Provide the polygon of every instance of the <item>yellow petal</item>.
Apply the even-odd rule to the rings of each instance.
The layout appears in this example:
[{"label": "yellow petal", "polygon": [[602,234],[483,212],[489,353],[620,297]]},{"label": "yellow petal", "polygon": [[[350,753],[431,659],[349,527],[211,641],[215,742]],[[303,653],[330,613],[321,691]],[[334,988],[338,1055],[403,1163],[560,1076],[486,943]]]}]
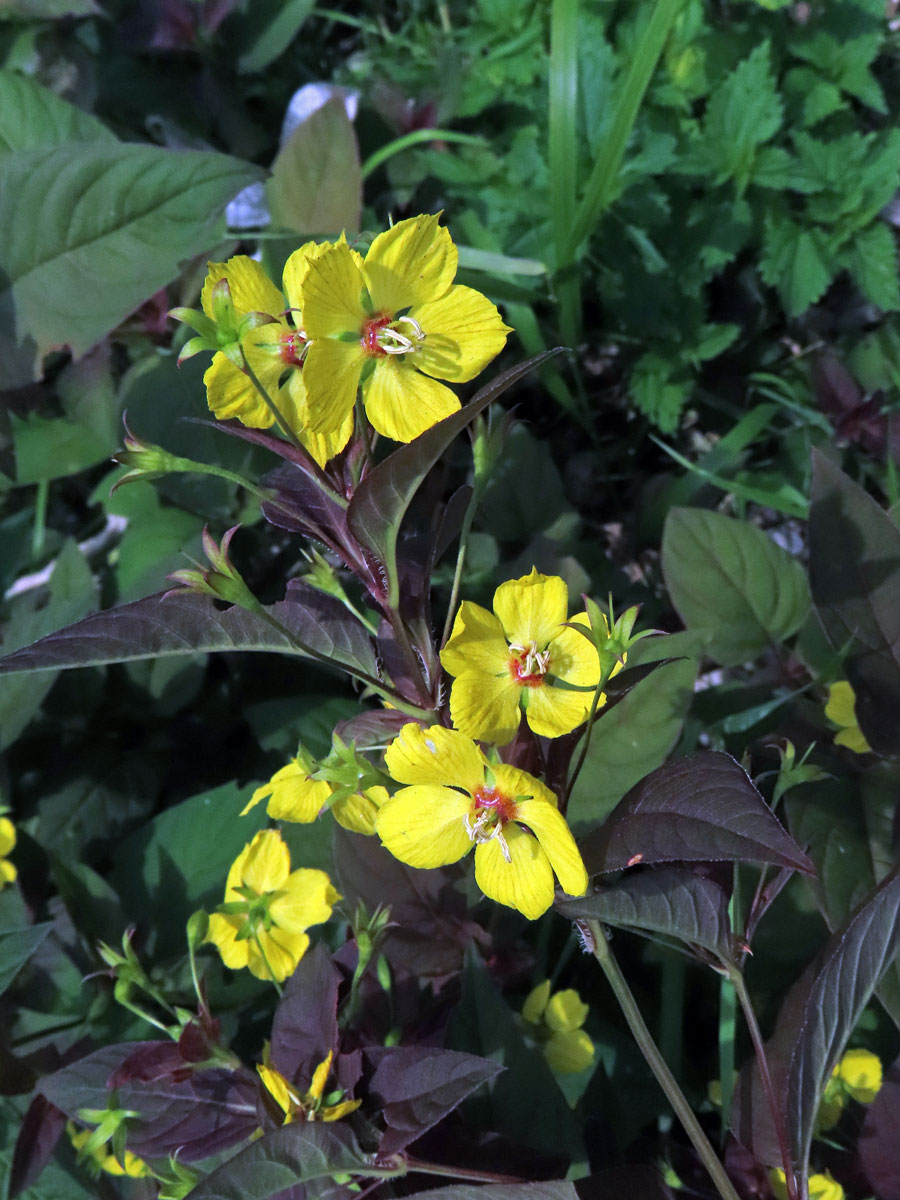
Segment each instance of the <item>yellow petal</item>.
[{"label": "yellow petal", "polygon": [[533,831],[548,859],[564,891],[570,895],[581,896],[587,891],[588,877],[579,851],[566,821],[557,808],[541,799],[520,801],[517,805],[517,817]]},{"label": "yellow petal", "polygon": [[247,256],[235,256],[223,263],[209,263],[207,276],[201,294],[201,308],[210,319],[215,319],[212,304],[212,288],[220,278],[227,278],[233,304],[239,317],[247,312],[260,312],[275,316],[279,315],[285,308],[284,299],[259,262]]},{"label": "yellow petal", "polygon": [[550,995],[551,983],[549,979],[537,985],[529,994],[522,1007],[522,1015],[525,1021],[535,1025],[540,1023]]},{"label": "yellow petal", "polygon": [[14,864],[7,859],[0,859],[0,889],[10,883],[14,882],[17,877],[17,870]]},{"label": "yellow petal", "polygon": [[315,1069],[309,1089],[308,1096],[316,1100],[321,1099],[331,1068],[333,1056],[333,1051],[329,1051],[327,1057]]},{"label": "yellow petal", "polygon": [[375,818],[380,807],[388,798],[387,790],[380,786],[375,786],[362,793],[355,793],[334,803],[332,807],[333,815],[339,824],[350,831],[372,836],[375,832]]},{"label": "yellow petal", "polygon": [[523,688],[508,675],[499,678],[476,671],[465,671],[455,680],[451,690],[450,705],[451,717],[456,728],[470,737],[504,746],[514,737],[520,723],[519,697]]},{"label": "yellow petal", "polygon": [[534,567],[529,575],[502,584],[495,592],[493,608],[503,627],[507,639],[510,643],[526,646],[533,641],[539,651],[544,649],[550,640],[560,634],[560,626],[567,620],[568,590],[563,579],[557,576],[543,576]]},{"label": "yellow petal", "polygon": [[557,797],[544,783],[525,771],[501,762],[492,768],[497,788],[505,795],[512,799],[519,797],[533,799],[548,804],[553,808],[557,808]]},{"label": "yellow petal", "polygon": [[316,1114],[316,1119],[326,1122],[333,1122],[341,1119],[345,1116],[359,1108],[362,1102],[361,1100],[347,1100],[334,1105],[321,1107]]},{"label": "yellow petal", "polygon": [[[599,658],[595,647],[590,641],[575,629],[564,627],[548,641],[547,647],[550,653],[548,673],[573,685],[596,687],[600,674]],[[589,627],[587,615],[582,613],[572,618],[572,622]],[[588,705],[592,698],[592,694],[586,693]]]},{"label": "yellow petal", "polygon": [[319,466],[322,467],[344,449],[352,435],[354,426],[354,409],[349,410],[343,424],[337,430],[321,434],[309,430],[309,408],[308,397],[303,380],[303,371],[295,370],[289,373],[287,382],[278,393],[278,406],[288,425]]},{"label": "yellow petal", "polygon": [[359,344],[327,339],[311,343],[303,369],[303,381],[306,391],[307,427],[311,432],[324,435],[333,434],[345,428],[348,420],[352,418],[360,375],[365,356]]},{"label": "yellow petal", "polygon": [[561,736],[572,731],[585,720],[588,714],[592,693],[567,690],[545,682],[540,686],[527,689],[526,720],[533,731],[541,736],[553,738]]},{"label": "yellow petal", "polygon": [[295,779],[276,787],[267,807],[267,814],[274,819],[302,823],[309,823],[315,820],[331,795],[331,785],[326,781],[309,779],[305,776],[300,779]]},{"label": "yellow petal", "polygon": [[486,760],[474,743],[460,732],[440,726],[432,726],[424,729],[414,721],[404,726],[385,752],[385,763],[389,773],[398,783],[417,784],[450,785],[464,788],[471,795],[483,784]]},{"label": "yellow petal", "polygon": [[295,330],[280,322],[270,322],[249,330],[240,341],[241,348],[248,364],[273,401],[277,402],[281,377],[287,372],[299,372],[301,367],[291,362],[291,357],[299,357],[304,344]]},{"label": "yellow petal", "polygon": [[387,356],[376,361],[373,372],[363,387],[363,398],[367,416],[377,432],[396,441],[408,443],[441,420],[459,410],[461,406],[457,397],[450,389],[417,371],[401,356]]},{"label": "yellow petal", "polygon": [[511,861],[506,861],[499,839],[495,838],[476,846],[475,859],[476,882],[485,895],[500,903],[518,910],[529,919],[537,919],[551,906],[554,896],[553,874],[547,857],[534,837],[511,822],[504,826],[503,834]]},{"label": "yellow petal", "polygon": [[881,1088],[883,1075],[881,1061],[877,1056],[864,1049],[858,1048],[846,1052],[838,1064],[837,1073],[851,1095],[857,1102],[865,1104],[871,1103]]},{"label": "yellow petal", "polygon": [[575,989],[565,989],[553,994],[548,1003],[544,1018],[548,1027],[556,1033],[566,1033],[579,1029],[584,1024],[589,1012],[589,1006],[583,1002]]},{"label": "yellow petal", "polygon": [[448,230],[439,225],[439,215],[420,215],[400,222],[375,238],[365,258],[364,273],[375,310],[394,314],[412,305],[437,299],[449,289],[457,270],[458,255]]},{"label": "yellow petal", "polygon": [[321,255],[331,244],[310,241],[301,246],[288,257],[284,267],[282,280],[284,293],[291,309],[295,310],[295,323],[297,320],[297,310],[302,310],[302,286],[311,261]]},{"label": "yellow petal", "polygon": [[828,1171],[811,1175],[808,1180],[808,1190],[809,1200],[842,1200],[845,1194],[842,1185],[833,1178]]},{"label": "yellow petal", "polygon": [[259,930],[259,946],[253,938],[247,940],[248,952],[248,968],[255,977],[265,980],[275,979],[280,983],[293,972],[309,946],[309,936],[302,932],[293,932],[273,927],[271,931]]},{"label": "yellow petal", "polygon": [[308,256],[305,273],[302,277],[302,314],[303,326],[310,339],[328,338],[352,332],[359,336],[368,315],[362,304],[361,297],[365,282],[355,259],[346,243],[338,243],[325,247],[319,255]]},{"label": "yellow petal", "polygon": [[236,936],[244,920],[239,916],[227,916],[214,912],[209,918],[209,924],[205,941],[216,946],[225,965],[234,970],[246,967],[248,963],[249,945],[248,940],[237,940]]},{"label": "yellow petal", "polygon": [[385,847],[399,860],[416,868],[432,868],[456,862],[468,852],[472,845],[463,820],[473,810],[473,802],[469,797],[449,788],[421,785],[403,788],[384,804],[376,817],[376,831]]},{"label": "yellow petal", "polygon": [[274,422],[274,417],[250,379],[222,352],[217,352],[204,375],[208,406],[217,418],[221,420],[236,418],[248,427],[257,428],[269,428]]},{"label": "yellow petal", "polygon": [[288,849],[277,830],[262,830],[256,834],[250,844],[243,862],[241,874],[244,884],[260,895],[277,890],[285,885],[290,873],[290,857]]},{"label": "yellow petal", "polygon": [[340,899],[339,893],[335,890],[327,873],[319,869],[301,868],[291,873],[281,889],[281,893],[272,900],[269,906],[269,914],[278,927],[289,932],[301,932],[313,925],[325,922],[330,918],[334,904]]},{"label": "yellow petal", "polygon": [[594,1045],[588,1034],[584,1030],[578,1029],[554,1034],[544,1046],[544,1054],[552,1070],[560,1074],[570,1074],[585,1070],[594,1060]]},{"label": "yellow petal", "polygon": [[440,654],[441,664],[452,675],[459,675],[467,670],[475,670],[492,675],[509,676],[509,650],[499,619],[492,613],[471,601],[463,601],[456,615],[450,637]]},{"label": "yellow petal", "polygon": [[16,831],[13,823],[8,817],[2,816],[0,819],[0,857],[8,855],[12,850],[16,843]]},{"label": "yellow petal", "polygon": [[285,1114],[289,1114],[293,1108],[288,1082],[284,1076],[270,1065],[264,1064],[257,1064],[257,1071],[264,1086]]},{"label": "yellow petal", "polygon": [[856,753],[863,754],[871,752],[871,747],[858,725],[850,728],[846,728],[837,733],[834,737],[835,744],[844,746]]},{"label": "yellow petal", "polygon": [[474,378],[504,347],[510,328],[505,325],[496,307],[478,291],[464,286],[455,286],[440,300],[415,306],[408,315],[418,322],[425,335],[424,342],[415,359],[418,369],[432,376],[454,382],[465,382]]}]

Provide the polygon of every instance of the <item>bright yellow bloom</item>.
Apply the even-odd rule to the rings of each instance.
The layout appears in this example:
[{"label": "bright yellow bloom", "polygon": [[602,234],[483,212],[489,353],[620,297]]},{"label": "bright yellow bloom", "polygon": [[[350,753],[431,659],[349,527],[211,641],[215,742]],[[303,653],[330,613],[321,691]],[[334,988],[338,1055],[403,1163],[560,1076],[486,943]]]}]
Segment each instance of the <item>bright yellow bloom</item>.
[{"label": "bright yellow bloom", "polygon": [[[107,1143],[96,1147],[85,1156],[95,1171],[101,1171],[114,1176],[127,1176],[133,1178],[149,1177],[153,1174],[146,1163],[132,1152],[126,1149],[120,1162]],[[76,1151],[81,1151],[95,1131],[88,1128],[78,1129],[72,1122],[68,1122],[66,1127],[69,1138]]]},{"label": "bright yellow bloom", "polygon": [[416,868],[433,868],[458,861],[474,846],[476,883],[487,896],[535,920],[553,903],[555,874],[566,893],[583,896],[588,880],[582,859],[552,792],[533,776],[506,764],[490,766],[481,750],[464,734],[437,725],[425,729],[409,722],[386,750],[385,763],[393,779],[406,785],[381,807],[374,825],[385,847],[398,859]]},{"label": "bright yellow bloom", "polygon": [[883,1075],[881,1061],[877,1056],[861,1048],[846,1051],[835,1069],[835,1073],[852,1099],[863,1104],[868,1104],[873,1101],[881,1088]]},{"label": "bright yellow bloom", "polygon": [[333,1052],[329,1052],[325,1060],[316,1067],[308,1091],[302,1094],[278,1071],[269,1062],[267,1044],[264,1056],[264,1062],[256,1067],[264,1085],[284,1114],[282,1124],[290,1124],[296,1120],[307,1121],[334,1122],[354,1111],[360,1106],[362,1100],[347,1100],[328,1105],[322,1103],[324,1090],[331,1068]]},{"label": "bright yellow bloom", "polygon": [[[823,1174],[812,1174],[808,1180],[808,1190],[809,1200],[843,1200],[844,1190],[840,1184],[827,1171]],[[788,1194],[785,1174],[782,1168],[772,1168],[769,1172],[769,1180],[774,1194],[778,1200],[787,1200]]]},{"label": "bright yellow bloom", "polygon": [[350,831],[370,835],[375,833],[375,815],[388,796],[386,789],[378,784],[331,801],[336,789],[329,781],[314,779],[310,773],[312,762],[304,762],[301,754],[278,771],[268,783],[255,790],[240,815],[244,815],[268,796],[267,814],[274,819],[300,823],[312,823],[328,806],[339,824]]},{"label": "bright yellow bloom", "polygon": [[[472,602],[463,601],[456,616],[451,635],[440,656],[444,668],[456,678],[451,690],[450,707],[454,725],[468,736],[502,745],[514,738],[523,709],[530,728],[539,735],[557,737],[572,731],[586,719],[601,672],[596,648],[577,630],[567,627],[568,590],[562,577],[540,575],[534,567],[529,575],[502,584],[495,592],[492,613]],[[590,627],[586,613],[574,616],[571,623]]]},{"label": "bright yellow bloom", "polygon": [[376,432],[400,442],[408,442],[461,407],[455,394],[436,379],[460,382],[471,380],[502,350],[509,331],[494,305],[476,290],[453,284],[459,256],[447,230],[439,226],[437,215],[423,215],[400,222],[376,237],[364,259],[344,242],[329,246],[311,260],[302,285],[304,328],[310,341],[303,376],[308,395],[310,429],[325,436],[339,437],[353,411],[360,382],[367,416]]},{"label": "bright yellow bloom", "polygon": [[860,728],[856,717],[855,706],[856,700],[854,691],[849,682],[844,680],[830,685],[828,699],[825,709],[825,716],[841,728],[834,738],[835,744],[845,746],[853,752],[861,754],[870,752],[871,748]]},{"label": "bright yellow bloom", "polygon": [[257,978],[281,981],[293,972],[309,945],[308,927],[329,920],[333,906],[340,898],[326,873],[316,869],[299,869],[291,872],[289,851],[277,830],[263,830],[256,835],[235,860],[229,872],[223,905],[210,918],[206,940],[216,945],[226,966],[232,969],[247,967]]},{"label": "bright yellow bloom", "polygon": [[10,854],[16,843],[16,832],[12,821],[4,816],[0,816],[0,891],[7,884],[15,881],[17,877],[17,870],[13,863],[8,860],[6,856]]},{"label": "bright yellow bloom", "polygon": [[551,982],[546,980],[534,988],[526,999],[522,1009],[522,1017],[532,1028],[531,1033],[541,1043],[543,1052],[552,1069],[560,1074],[580,1072],[593,1062],[594,1046],[590,1037],[581,1027],[588,1016],[589,1008],[581,1000],[577,990],[568,989],[551,994]]}]

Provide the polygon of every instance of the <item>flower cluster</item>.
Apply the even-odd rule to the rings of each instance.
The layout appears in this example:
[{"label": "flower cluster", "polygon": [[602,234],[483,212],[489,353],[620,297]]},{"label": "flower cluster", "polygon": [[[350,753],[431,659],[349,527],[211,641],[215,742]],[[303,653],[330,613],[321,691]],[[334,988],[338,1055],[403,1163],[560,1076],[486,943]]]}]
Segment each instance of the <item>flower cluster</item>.
[{"label": "flower cluster", "polygon": [[340,1091],[325,1098],[324,1089],[332,1066],[333,1052],[329,1051],[327,1057],[316,1067],[307,1090],[302,1093],[282,1074],[270,1064],[267,1044],[263,1063],[257,1066],[258,1073],[269,1095],[281,1111],[281,1124],[289,1124],[298,1121],[334,1122],[355,1111],[361,1104],[361,1100],[342,1100]]}]

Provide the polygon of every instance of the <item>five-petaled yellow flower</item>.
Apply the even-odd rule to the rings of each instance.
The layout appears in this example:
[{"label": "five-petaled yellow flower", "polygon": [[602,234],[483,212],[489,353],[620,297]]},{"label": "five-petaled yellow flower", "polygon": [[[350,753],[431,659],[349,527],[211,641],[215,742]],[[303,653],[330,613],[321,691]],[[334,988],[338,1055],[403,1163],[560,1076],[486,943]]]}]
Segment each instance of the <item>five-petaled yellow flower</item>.
[{"label": "five-petaled yellow flower", "polygon": [[[809,1200],[843,1200],[845,1194],[842,1185],[833,1178],[828,1171],[810,1175],[807,1183]],[[785,1174],[782,1168],[772,1168],[769,1172],[769,1179],[772,1190],[777,1200],[787,1200],[788,1194]]]},{"label": "five-petaled yellow flower", "polygon": [[246,967],[258,978],[282,981],[293,972],[309,945],[308,927],[329,920],[333,905],[341,898],[324,871],[304,868],[291,871],[289,851],[277,830],[263,830],[257,834],[234,861],[227,878],[224,902],[210,917],[206,940],[216,945],[226,966],[235,969]]},{"label": "five-petaled yellow flower", "polygon": [[8,817],[0,816],[0,890],[7,884],[15,881],[17,877],[17,870],[13,863],[6,857],[14,849],[16,842],[16,832],[13,823]]},{"label": "five-petaled yellow flower", "polygon": [[[449,704],[454,725],[468,736],[502,745],[510,741],[518,730],[521,709],[534,733],[554,738],[572,731],[586,719],[600,675],[600,662],[594,645],[577,630],[567,627],[568,591],[563,578],[543,575],[533,569],[530,575],[502,584],[495,592],[492,613],[472,602],[463,601],[455,618],[452,633],[440,656],[444,668],[455,677]],[[590,627],[584,613],[573,616],[571,623]]]},{"label": "five-petaled yellow flower", "polygon": [[379,808],[389,796],[385,787],[375,785],[331,800],[336,789],[329,781],[312,778],[312,765],[301,754],[275,774],[268,783],[256,789],[242,811],[242,816],[263,800],[268,798],[267,813],[272,819],[300,823],[312,823],[329,806],[338,824],[353,832],[370,835],[375,833],[375,817]]},{"label": "five-petaled yellow flower", "polygon": [[267,1045],[263,1064],[257,1065],[257,1070],[265,1087],[283,1113],[282,1125],[302,1121],[334,1122],[354,1111],[360,1106],[361,1100],[345,1100],[332,1104],[323,1103],[324,1089],[331,1069],[333,1051],[316,1067],[308,1090],[303,1094],[270,1064]]},{"label": "five-petaled yellow flower", "polygon": [[544,1055],[552,1069],[560,1074],[577,1073],[593,1063],[594,1047],[592,1040],[582,1028],[590,1010],[574,988],[551,993],[551,981],[546,979],[529,993],[522,1008],[522,1016],[541,1045]]},{"label": "five-petaled yellow flower", "polygon": [[326,247],[310,260],[302,283],[303,323],[309,343],[303,373],[308,400],[309,429],[338,441],[353,411],[360,383],[367,417],[376,431],[397,441],[408,442],[461,407],[457,396],[437,379],[463,383],[475,377],[502,349],[509,331],[496,308],[482,293],[453,283],[459,257],[447,230],[439,226],[437,215],[424,215],[402,221],[375,238],[364,259],[343,241]]},{"label": "five-petaled yellow flower", "polygon": [[400,860],[416,868],[433,868],[458,861],[475,845],[475,879],[485,895],[536,920],[554,899],[554,873],[567,894],[584,895],[588,880],[582,859],[552,792],[536,778],[507,764],[489,765],[482,751],[465,734],[436,725],[425,729],[415,723],[406,724],[386,752],[385,761],[392,778],[406,785],[382,806],[376,818],[376,830],[386,848]]},{"label": "five-petaled yellow flower", "polygon": [[848,681],[842,680],[828,686],[828,699],[825,709],[825,716],[840,727],[834,738],[835,744],[844,746],[858,754],[869,753],[871,748],[859,726],[856,714],[856,699],[854,690]]}]

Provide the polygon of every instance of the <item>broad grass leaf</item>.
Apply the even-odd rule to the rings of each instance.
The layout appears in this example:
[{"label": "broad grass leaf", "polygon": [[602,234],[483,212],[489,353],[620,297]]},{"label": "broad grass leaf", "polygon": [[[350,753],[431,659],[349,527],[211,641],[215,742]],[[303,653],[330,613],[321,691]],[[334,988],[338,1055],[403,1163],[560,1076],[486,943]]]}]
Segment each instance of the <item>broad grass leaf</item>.
[{"label": "broad grass leaf", "polygon": [[292,133],[274,161],[267,191],[274,223],[300,235],[326,234],[359,229],[362,198],[362,178],[356,133],[346,111],[343,96],[335,96],[306,118]]},{"label": "broad grass leaf", "polygon": [[603,825],[579,843],[589,873],[608,872],[639,863],[649,864],[679,861],[745,861],[764,862],[812,873],[813,867],[806,855],[786,832],[740,765],[726,753],[707,751],[663,764],[626,795]]},{"label": "broad grass leaf", "polygon": [[385,569],[387,598],[390,603],[397,603],[399,588],[396,551],[400,525],[412,499],[426,475],[459,433],[492,402],[536,367],[560,352],[562,348],[555,348],[531,358],[504,372],[483,388],[459,411],[442,420],[410,443],[401,446],[370,472],[356,489],[347,514],[349,528],[361,544],[375,555]]},{"label": "broad grass leaf", "polygon": [[704,509],[678,508],[670,510],[664,529],[662,545],[662,567],[670,599],[689,630],[705,633],[707,654],[723,665],[737,665],[762,653],[771,643],[784,641],[799,629],[807,613],[809,601],[805,576],[801,566],[756,526]]},{"label": "broad grass leaf", "polygon": [[592,828],[607,817],[625,793],[664,761],[677,741],[692,698],[697,665],[691,658],[661,664],[649,677],[638,681],[608,713],[602,713],[594,727],[586,760],[570,797],[567,819],[581,829]]},{"label": "broad grass leaf", "polygon": [[22,149],[6,156],[0,184],[0,225],[5,230],[0,246],[0,311],[4,333],[0,341],[4,386],[18,386],[40,377],[41,358],[52,349],[68,346],[78,358],[141,303],[178,274],[180,261],[214,246],[223,231],[222,212],[235,193],[261,175],[258,168],[225,155],[195,151],[173,152],[149,145],[80,143]]},{"label": "broad grass leaf", "polygon": [[812,502],[809,526],[810,578],[813,601],[829,639],[836,650],[846,651],[845,670],[856,694],[856,717],[870,745],[882,755],[900,754],[900,529],[866,492],[821,454],[813,450]]},{"label": "broad grass leaf", "polygon": [[556,909],[565,917],[571,919],[588,918],[641,933],[661,934],[689,944],[702,946],[722,961],[729,961],[732,956],[728,910],[728,898],[722,888],[712,880],[681,868],[663,868],[626,875],[611,886],[603,887],[585,897],[557,902]]},{"label": "broad grass leaf", "polygon": [[291,1187],[344,1172],[377,1175],[372,1158],[362,1152],[352,1131],[346,1123],[296,1123],[277,1129],[243,1150],[196,1185],[191,1194],[192,1200],[266,1200]]},{"label": "broad grass leaf", "polygon": [[0,158],[14,151],[43,146],[61,145],[68,142],[101,142],[114,143],[116,139],[112,132],[96,118],[62,99],[33,79],[14,70],[4,69],[0,71]]},{"label": "broad grass leaf", "polygon": [[45,922],[40,924],[12,929],[0,929],[0,995],[8,988],[18,973],[41,944],[53,927],[53,922]]}]

